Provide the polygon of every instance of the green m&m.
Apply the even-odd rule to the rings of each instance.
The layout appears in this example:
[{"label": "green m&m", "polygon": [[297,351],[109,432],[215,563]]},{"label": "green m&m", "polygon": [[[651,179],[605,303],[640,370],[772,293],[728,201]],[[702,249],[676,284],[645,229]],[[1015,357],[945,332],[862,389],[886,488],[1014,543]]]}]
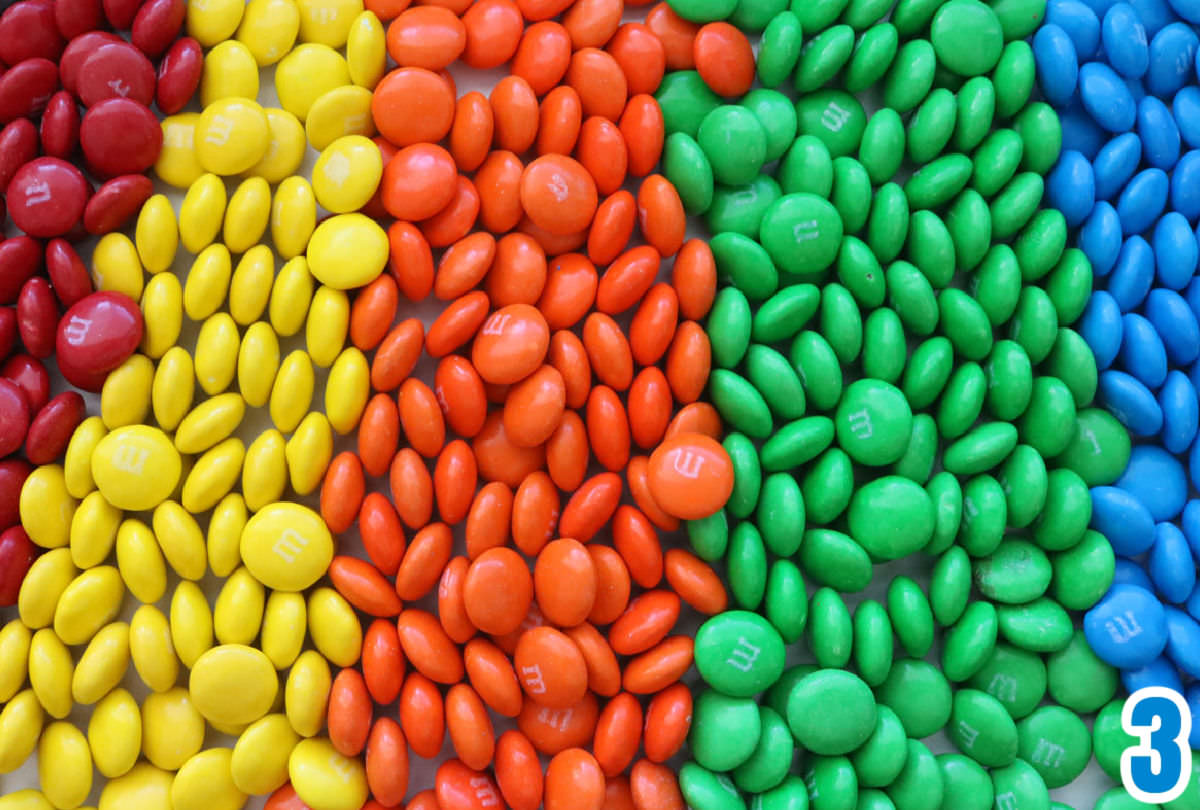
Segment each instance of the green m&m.
[{"label": "green m&m", "polygon": [[[787,718],[789,726],[798,743],[814,753],[829,755],[846,754],[856,749],[870,737],[875,727],[876,717],[876,704],[870,688],[860,679],[846,671],[833,669],[820,669],[806,676],[793,686],[787,700]],[[832,703],[839,706],[839,723],[831,723],[822,708]]]},{"label": "green m&m", "polygon": [[[1073,781],[1094,746],[1079,715],[1097,710],[1116,693],[1117,676],[1087,648],[1075,615],[1101,599],[1115,577],[1115,556],[1091,523],[1090,487],[1115,482],[1130,456],[1129,436],[1111,416],[1092,405],[1100,380],[1093,355],[1076,328],[1094,287],[1087,254],[1069,247],[1067,217],[1044,207],[1047,173],[1063,148],[1063,128],[1050,105],[1031,100],[1037,69],[1027,37],[1045,13],[1043,0],[794,0],[789,9],[759,0],[726,9],[725,0],[671,0],[682,18],[701,23],[720,17],[752,34],[761,31],[756,88],[741,98],[717,98],[691,70],[669,74],[658,93],[668,136],[663,161],[686,209],[708,227],[720,287],[706,324],[712,352],[711,400],[729,433],[724,442],[734,466],[734,491],[723,513],[687,526],[692,549],[727,575],[730,612],[709,618],[696,636],[695,662],[706,687],[693,714],[691,762],[680,775],[685,802],[699,810],[884,810],[1050,808],[1049,790]],[[957,753],[936,755],[921,740],[943,730]]]},{"label": "green m&m", "polygon": [[755,613],[744,611],[730,611],[709,619],[696,633],[694,654],[697,667],[705,681],[718,692],[735,697],[750,697],[763,691],[778,679],[784,668],[784,644],[778,633],[767,620]]}]

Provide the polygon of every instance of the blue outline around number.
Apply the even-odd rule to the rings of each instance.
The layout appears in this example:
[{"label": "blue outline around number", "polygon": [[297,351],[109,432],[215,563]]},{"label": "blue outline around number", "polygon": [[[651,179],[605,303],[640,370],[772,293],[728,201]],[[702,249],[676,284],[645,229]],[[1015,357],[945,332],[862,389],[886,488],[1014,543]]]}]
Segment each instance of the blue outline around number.
[{"label": "blue outline around number", "polygon": [[1187,787],[1192,771],[1192,753],[1188,740],[1192,725],[1191,713],[1182,695],[1167,687],[1153,686],[1140,689],[1127,698],[1122,710],[1121,720],[1123,731],[1139,739],[1138,744],[1127,749],[1121,754],[1120,769],[1123,786],[1135,800],[1151,804],[1159,804],[1177,799]]}]

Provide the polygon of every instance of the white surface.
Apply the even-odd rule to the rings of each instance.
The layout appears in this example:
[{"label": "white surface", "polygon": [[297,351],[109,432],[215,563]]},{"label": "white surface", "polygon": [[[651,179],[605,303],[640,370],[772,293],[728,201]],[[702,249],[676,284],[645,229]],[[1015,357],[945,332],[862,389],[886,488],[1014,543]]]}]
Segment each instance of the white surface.
[{"label": "white surface", "polygon": [[[917,557],[876,568],[872,585],[863,593],[846,599],[851,608],[865,597],[884,601],[888,583],[896,574],[908,574],[927,587],[932,560]],[[1052,791],[1052,797],[1083,810],[1113,784],[1093,761],[1086,772],[1069,787]],[[461,94],[478,89],[486,94],[498,79],[507,74],[502,70],[476,71],[457,64],[451,68]],[[18,771],[0,778],[0,795],[38,785],[36,753]],[[432,786],[435,763],[411,756],[410,794]],[[396,321],[417,315],[428,325],[441,309],[440,302],[430,299],[415,306],[402,299]],[[271,426],[265,409],[250,409],[238,434],[248,445],[261,430]],[[264,106],[279,106],[273,83],[273,67],[261,71],[259,101]],[[356,528],[339,537],[339,552],[364,556]],[[139,698],[147,692],[131,664],[123,685]],[[687,608],[676,632],[693,632],[700,623],[699,615]],[[69,719],[85,732],[91,708],[76,706]],[[192,257],[181,247],[173,270],[184,280]],[[205,742],[205,747],[232,746],[234,739],[210,730]],[[434,363],[424,355],[415,374],[432,385]],[[222,582],[209,573],[201,584],[213,603]],[[281,357],[294,348],[304,348],[303,329],[298,336],[281,340]],[[186,321],[180,344],[192,350],[198,326]],[[954,749],[941,733],[927,740],[935,754]],[[326,370],[318,368],[313,407],[321,407]],[[789,663],[812,660],[801,642],[789,649]],[[166,596],[157,605],[166,615],[177,578],[172,572]],[[158,182],[158,190],[167,192],[177,212],[183,193]],[[88,805],[96,805],[104,779],[97,771]],[[625,20],[642,20],[650,5],[627,9]],[[355,447],[353,437],[336,437],[334,453]],[[688,546],[682,534],[663,536],[664,546]],[[99,413],[99,396],[86,394],[89,415]],[[689,236],[705,236],[702,225],[694,217],[689,224]],[[302,172],[308,177],[317,154],[310,148]],[[388,494],[386,477],[369,482],[373,489]],[[122,619],[127,621],[138,605],[129,597]],[[316,509],[318,494],[298,499],[289,492],[291,497]],[[66,389],[61,378],[54,369],[53,394]],[[0,610],[0,624],[16,616],[15,608]],[[261,808],[265,797],[251,797],[246,807]],[[95,240],[90,240],[79,248],[86,261]],[[461,531],[456,532],[456,554],[463,553]],[[669,279],[671,262],[663,262],[662,278]],[[432,598],[416,604],[436,612]],[[694,684],[699,678],[693,668],[684,680]],[[395,706],[379,710],[379,715],[395,716]],[[453,756],[447,739],[441,756]],[[181,667],[180,685],[186,685],[187,670]],[[510,723],[497,723],[497,734]],[[931,654],[927,659],[937,664],[937,656]],[[77,661],[82,647],[73,650]],[[229,182],[230,193],[237,184]],[[637,185],[627,184],[635,193]],[[197,388],[198,400],[204,394]]]}]

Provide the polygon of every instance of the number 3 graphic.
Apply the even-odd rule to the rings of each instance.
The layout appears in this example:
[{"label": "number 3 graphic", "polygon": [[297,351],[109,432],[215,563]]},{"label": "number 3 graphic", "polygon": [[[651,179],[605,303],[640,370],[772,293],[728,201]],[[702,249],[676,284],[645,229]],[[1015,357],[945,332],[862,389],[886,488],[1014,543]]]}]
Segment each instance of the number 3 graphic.
[{"label": "number 3 graphic", "polygon": [[1121,718],[1123,731],[1140,739],[1138,744],[1127,749],[1121,754],[1120,769],[1123,786],[1134,799],[1151,804],[1169,802],[1179,797],[1186,788],[1191,774],[1192,753],[1188,741],[1191,730],[1192,720],[1188,706],[1180,693],[1166,687],[1154,686],[1140,689],[1130,696],[1124,704]]}]

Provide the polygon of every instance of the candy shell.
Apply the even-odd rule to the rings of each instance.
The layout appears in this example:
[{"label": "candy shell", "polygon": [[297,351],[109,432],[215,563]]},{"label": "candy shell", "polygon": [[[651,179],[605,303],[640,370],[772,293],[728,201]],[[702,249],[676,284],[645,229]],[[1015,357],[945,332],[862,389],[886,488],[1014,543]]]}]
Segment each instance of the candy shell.
[{"label": "candy shell", "polygon": [[58,68],[55,63],[44,58],[27,59],[13,66],[0,76],[0,124],[6,124],[19,117],[36,115],[42,111],[58,86]]},{"label": "candy shell", "polygon": [[19,498],[23,483],[33,469],[26,461],[16,458],[11,458],[0,461],[0,525],[9,526],[16,525],[19,521]]},{"label": "candy shell", "polygon": [[1142,503],[1156,522],[1175,518],[1183,510],[1187,497],[1187,478],[1181,463],[1160,447],[1148,445],[1139,445],[1133,449],[1126,471],[1117,482],[1116,486],[1130,493]]},{"label": "candy shell", "polygon": [[129,174],[115,177],[101,185],[88,201],[83,214],[84,227],[90,234],[101,235],[121,228],[137,214],[143,204],[153,193],[153,182],[143,174]]},{"label": "candy shell", "polygon": [[17,335],[17,323],[15,309],[11,307],[2,307],[0,311],[0,358],[7,358],[16,345]]},{"label": "candy shell", "polygon": [[157,118],[149,108],[132,100],[121,98],[110,98],[102,101],[90,108],[82,119],[80,139],[86,159],[93,169],[108,177],[143,172],[155,163],[162,148],[163,134]]},{"label": "candy shell", "polygon": [[45,2],[18,2],[9,6],[0,17],[0,61],[9,65],[14,65],[26,59],[40,57],[53,61],[59,58],[66,44],[55,20],[54,4]]},{"label": "candy shell", "polygon": [[1112,68],[1105,64],[1091,61],[1080,68],[1078,81],[1080,96],[1086,110],[1099,125],[1112,132],[1125,132],[1132,128],[1136,115],[1136,107],[1133,97],[1121,78]]},{"label": "candy shell", "polygon": [[53,4],[55,20],[60,33],[68,40],[72,40],[100,28],[103,21],[102,6],[100,0],[58,0]]},{"label": "candy shell", "polygon": [[1149,50],[1145,28],[1132,5],[1125,3],[1116,3],[1105,12],[1101,27],[1101,38],[1104,50],[1110,64],[1122,75],[1128,78],[1140,78],[1146,71],[1149,65]]},{"label": "candy shell", "polygon": [[110,98],[126,98],[148,106],[154,98],[155,88],[155,74],[154,69],[147,57],[136,48],[122,41],[102,44],[84,60],[81,66],[78,81],[77,92],[84,105],[90,107],[102,100]]},{"label": "candy shell", "polygon": [[63,455],[75,429],[86,415],[86,405],[81,395],[73,391],[67,391],[58,395],[40,409],[31,422],[25,442],[26,455],[33,464],[45,464],[52,463]]},{"label": "candy shell", "polygon": [[144,328],[142,313],[134,301],[122,294],[113,292],[98,292],[85,297],[70,308],[59,322],[56,344],[56,357],[61,371],[68,381],[84,390],[98,391],[106,374],[129,357],[141,341]]},{"label": "candy shell", "polygon": [[[59,61],[59,71],[63,88],[72,93],[77,94],[77,85],[82,65],[91,54],[103,44],[124,42],[121,38],[111,32],[94,30],[90,30],[75,37],[69,42]],[[60,8],[65,4],[57,3]]]},{"label": "candy shell", "polygon": [[1092,161],[1097,200],[1110,200],[1119,193],[1137,169],[1141,159],[1142,143],[1135,133],[1125,133],[1115,137],[1104,145]]},{"label": "candy shell", "polygon": [[148,0],[142,4],[134,18],[131,31],[131,42],[150,58],[157,58],[170,46],[177,36],[186,16],[186,6],[184,0]]},{"label": "candy shell", "polygon": [[46,246],[45,255],[46,269],[54,292],[62,306],[68,308],[81,299],[94,291],[92,280],[81,258],[68,241],[60,238],[51,240]]},{"label": "candy shell", "polygon": [[36,358],[43,359],[51,355],[54,347],[54,334],[59,312],[56,299],[47,280],[38,276],[28,280],[23,286],[17,302],[17,324],[21,341],[29,353]]},{"label": "candy shell", "polygon": [[105,16],[112,27],[119,30],[128,30],[131,26],[134,18],[142,0],[103,0],[102,4]]},{"label": "candy shell", "polygon": [[14,525],[0,533],[0,607],[8,607],[16,604],[20,588],[25,576],[37,555],[37,549],[19,525]]},{"label": "candy shell", "polygon": [[26,354],[22,353],[11,356],[0,369],[1,377],[17,384],[25,394],[31,413],[35,413],[48,402],[50,384],[49,375],[44,366],[38,359]]},{"label": "candy shell", "polygon": [[1045,24],[1054,24],[1062,28],[1071,39],[1080,58],[1085,60],[1093,58],[1099,45],[1101,33],[1100,21],[1095,11],[1080,0],[1058,0],[1046,6]]},{"label": "candy shell", "polygon": [[38,131],[31,122],[23,117],[6,124],[0,132],[0,194],[4,193],[16,172],[27,162],[34,159],[38,153]]},{"label": "candy shell", "polygon": [[1200,146],[1200,88],[1189,86],[1178,92],[1172,101],[1171,108],[1182,138],[1191,147]]},{"label": "candy shell", "polygon": [[30,423],[30,416],[28,402],[22,390],[10,380],[0,378],[0,454],[9,455],[21,447]]},{"label": "candy shell", "polygon": [[1041,27],[1034,36],[1032,46],[1036,59],[1038,83],[1046,100],[1057,107],[1065,104],[1071,97],[1075,90],[1079,72],[1078,60],[1073,41],[1060,26],[1049,24]]},{"label": "candy shell", "polygon": [[41,157],[27,163],[15,174],[6,194],[10,215],[14,223],[30,236],[47,238],[67,234],[79,222],[91,190],[89,184],[77,167],[59,158]]},{"label": "candy shell", "polygon": [[40,244],[36,239],[28,236],[18,236],[0,242],[0,304],[11,304],[15,302],[23,284],[40,269],[42,261],[42,252]]},{"label": "candy shell", "polygon": [[1110,664],[1124,668],[1137,668],[1150,663],[1162,652],[1167,642],[1166,618],[1162,605],[1154,594],[1134,585],[1114,585],[1098,604],[1084,615],[1084,632],[1091,647],[1100,658]]},{"label": "candy shell", "polygon": [[78,145],[80,114],[74,98],[68,91],[59,91],[52,96],[43,114],[40,129],[40,134],[43,152],[48,156],[68,159]]},{"label": "candy shell", "polygon": [[[1147,92],[1160,98],[1168,98],[1183,87],[1194,74],[1194,59],[1200,39],[1190,26],[1181,22],[1174,22],[1155,32],[1149,46],[1149,68],[1143,79]],[[1148,20],[1142,19],[1149,31],[1150,25]]]},{"label": "candy shell", "polygon": [[173,115],[183,109],[194,94],[200,83],[203,71],[203,54],[200,44],[192,37],[184,37],[176,42],[161,60],[158,72],[155,99],[158,108],[166,115]]}]

